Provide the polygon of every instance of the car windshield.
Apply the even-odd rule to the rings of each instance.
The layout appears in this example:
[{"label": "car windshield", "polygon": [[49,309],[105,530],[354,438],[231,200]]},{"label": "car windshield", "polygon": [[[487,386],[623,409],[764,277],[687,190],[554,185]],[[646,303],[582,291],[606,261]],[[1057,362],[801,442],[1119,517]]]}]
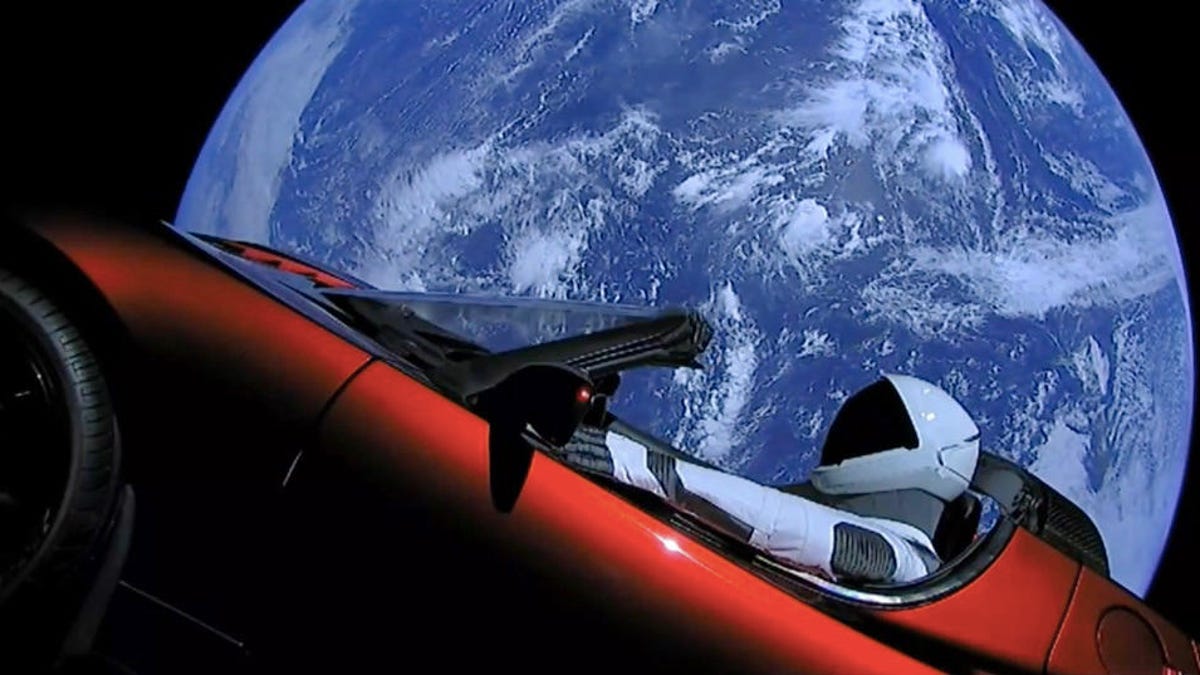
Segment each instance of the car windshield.
[{"label": "car windshield", "polygon": [[663,310],[659,308],[611,303],[470,294],[446,294],[394,291],[356,291],[328,291],[324,294],[330,298],[351,298],[368,299],[397,308],[403,308],[414,315],[491,352],[503,352],[576,335],[581,335],[659,316]]}]

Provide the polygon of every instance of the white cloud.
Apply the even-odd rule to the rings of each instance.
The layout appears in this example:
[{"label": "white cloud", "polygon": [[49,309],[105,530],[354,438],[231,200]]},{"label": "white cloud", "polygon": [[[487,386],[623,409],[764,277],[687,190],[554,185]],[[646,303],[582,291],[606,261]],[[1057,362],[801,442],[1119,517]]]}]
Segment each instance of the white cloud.
[{"label": "white cloud", "polygon": [[1032,47],[1038,49],[1051,59],[1056,69],[1062,70],[1062,41],[1060,32],[1050,17],[1036,4],[1028,0],[1004,0],[997,3],[994,15],[1015,39],[1021,42],[1027,51]]},{"label": "white cloud", "polygon": [[521,235],[509,245],[509,256],[508,271],[511,288],[518,293],[524,293],[531,290],[540,297],[562,296],[564,282],[577,268],[585,244],[579,231],[544,231],[540,229],[533,229]]},{"label": "white cloud", "polygon": [[1106,212],[1116,211],[1122,201],[1130,198],[1130,192],[1109,179],[1093,162],[1072,151],[1065,151],[1058,154],[1045,153],[1041,156],[1051,171],[1068,181],[1073,190]]},{"label": "white cloud", "polygon": [[630,0],[629,4],[631,25],[635,26],[646,20],[654,14],[659,4],[659,0]]},{"label": "white cloud", "polygon": [[454,212],[459,202],[476,192],[482,185],[482,173],[490,148],[486,143],[474,148],[448,151],[433,157],[427,164],[415,170],[397,170],[381,187],[375,206],[374,236],[367,254],[360,262],[356,274],[371,283],[380,287],[417,289],[425,287],[420,272],[439,236],[465,224],[454,219]]},{"label": "white cloud", "polygon": [[1109,360],[1094,336],[1089,335],[1071,355],[1071,362],[1074,367],[1076,377],[1080,382],[1085,392],[1103,395],[1108,393],[1110,370]]},{"label": "white cloud", "polygon": [[674,438],[675,445],[713,461],[731,463],[746,458],[740,453],[742,440],[753,431],[755,417],[748,409],[754,394],[759,363],[758,347],[761,337],[742,307],[742,302],[731,283],[725,282],[701,309],[713,320],[717,328],[716,342],[708,351],[715,356],[704,371],[675,370],[674,383],[684,388],[682,424]]},{"label": "white cloud", "polygon": [[783,226],[780,235],[780,242],[785,251],[796,257],[801,257],[807,253],[827,243],[830,238],[830,219],[827,209],[813,199],[809,198],[799,202]]},{"label": "white cloud", "polygon": [[807,99],[795,107],[778,113],[775,118],[782,124],[802,127],[812,130],[814,138],[809,147],[810,151],[826,157],[834,139],[842,139],[854,148],[864,147],[869,139],[867,117],[868,107],[872,102],[871,83],[862,79],[847,79],[832,82],[811,91]]},{"label": "white cloud", "polygon": [[956,108],[954,71],[946,45],[919,3],[903,0],[866,0],[856,3],[840,23],[841,34],[829,53],[835,58],[828,77],[811,84],[805,91],[803,100],[776,114],[779,124],[801,130],[807,136],[807,151],[825,159],[840,143],[858,151],[873,143],[876,156],[894,163],[905,157],[923,156],[925,168],[934,179],[961,178],[972,168],[969,146],[961,139]]},{"label": "white cloud", "polygon": [[798,358],[813,357],[825,357],[832,356],[836,351],[836,345],[832,337],[827,333],[815,328],[805,328],[803,332],[803,342],[797,354]]},{"label": "white cloud", "polygon": [[712,63],[721,63],[736,54],[743,54],[747,53],[746,47],[738,42],[726,42],[722,42],[717,45],[706,50]]},{"label": "white cloud", "polygon": [[562,298],[573,292],[590,293],[596,289],[580,288],[578,269],[592,233],[611,223],[621,225],[637,200],[652,188],[669,164],[657,152],[663,134],[653,113],[631,107],[604,133],[581,133],[553,142],[534,142],[516,146],[506,145],[501,131],[471,147],[443,151],[427,160],[399,157],[375,199],[371,237],[355,274],[381,287],[425,288],[457,291],[465,289],[527,293]]},{"label": "white cloud", "polygon": [[1176,249],[1165,205],[1157,199],[1145,205],[1116,215],[1107,223],[1098,223],[1086,229],[1113,230],[1109,235],[1076,241],[1071,241],[1040,233],[1022,233],[994,251],[917,247],[910,252],[914,269],[948,274],[965,282],[977,300],[986,303],[1001,315],[1042,317],[1053,308],[1109,305],[1150,294],[1177,280],[1172,260]]},{"label": "white cloud", "polygon": [[[559,30],[569,25],[571,21],[587,12],[594,5],[594,0],[569,0],[558,5],[543,24],[526,34],[514,36],[514,46],[504,57],[497,59],[495,65],[506,69],[498,74],[489,74],[484,84],[487,89],[511,84],[534,64],[544,51],[551,46],[562,42],[565,36],[559,34]],[[578,37],[571,40],[572,44],[578,44]]]},{"label": "white cloud", "polygon": [[782,182],[783,178],[768,167],[756,165],[752,159],[737,166],[715,171],[707,171],[691,175],[679,184],[672,192],[676,200],[689,206],[694,210],[704,207],[714,207],[724,210],[730,210],[746,206],[753,198],[767,189]]},{"label": "white cloud", "polygon": [[958,138],[948,137],[942,137],[930,143],[925,152],[925,165],[930,175],[950,180],[963,178],[970,170],[972,163],[969,151]]},{"label": "white cloud", "polygon": [[[1069,38],[1043,4],[1027,0],[998,0],[992,4],[992,16],[1005,28],[1024,51],[1027,59],[1025,63],[1010,63],[1009,57],[993,54],[993,59],[1005,62],[1003,67],[998,66],[998,72],[1011,80],[1006,88],[1013,90],[1025,105],[1038,105],[1049,103],[1070,109],[1077,115],[1083,115],[1083,94],[1068,65],[1066,45]],[[1041,53],[1051,61],[1051,68],[1045,68],[1037,58],[1034,51]]]},{"label": "white cloud", "polygon": [[738,33],[748,33],[756,31],[762,23],[778,13],[781,8],[781,0],[753,0],[748,4],[750,11],[746,16],[736,20],[724,19],[718,19],[714,25],[727,27]]}]

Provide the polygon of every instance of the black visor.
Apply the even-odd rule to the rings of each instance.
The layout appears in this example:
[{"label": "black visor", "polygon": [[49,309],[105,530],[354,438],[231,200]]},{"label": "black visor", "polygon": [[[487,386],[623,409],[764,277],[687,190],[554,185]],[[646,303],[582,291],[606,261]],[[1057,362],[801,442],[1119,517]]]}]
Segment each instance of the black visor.
[{"label": "black visor", "polygon": [[916,448],[918,444],[917,434],[898,392],[889,380],[881,379],[856,393],[846,400],[833,420],[822,450],[821,465],[833,465],[849,459],[899,447]]}]

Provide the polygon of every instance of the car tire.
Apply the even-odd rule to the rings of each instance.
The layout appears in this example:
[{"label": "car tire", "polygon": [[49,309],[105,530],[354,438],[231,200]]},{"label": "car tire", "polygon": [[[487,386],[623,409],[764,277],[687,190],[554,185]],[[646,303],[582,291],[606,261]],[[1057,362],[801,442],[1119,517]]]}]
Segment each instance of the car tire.
[{"label": "car tire", "polygon": [[82,332],[55,301],[26,280],[0,268],[0,501],[0,517],[9,519],[0,534],[10,541],[0,541],[0,618],[12,619],[11,612],[48,606],[69,590],[98,548],[118,494],[120,446],[114,407],[99,361]]}]

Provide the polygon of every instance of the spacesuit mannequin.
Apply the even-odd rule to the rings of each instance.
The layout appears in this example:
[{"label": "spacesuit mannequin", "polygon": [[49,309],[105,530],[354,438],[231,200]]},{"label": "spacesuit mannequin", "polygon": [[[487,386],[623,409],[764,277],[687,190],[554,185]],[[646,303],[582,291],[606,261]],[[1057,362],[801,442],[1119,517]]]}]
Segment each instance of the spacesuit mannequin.
[{"label": "spacesuit mannequin", "polygon": [[908,376],[888,375],[847,399],[836,416],[827,435],[820,462],[807,483],[783,487],[766,486],[659,450],[629,434],[585,425],[562,450],[561,459],[571,465],[653,493],[709,521],[747,543],[785,562],[820,571],[837,581],[906,582],[922,578],[942,565],[931,540],[943,507],[966,490],[979,457],[979,430],[961,405],[936,385]]}]

